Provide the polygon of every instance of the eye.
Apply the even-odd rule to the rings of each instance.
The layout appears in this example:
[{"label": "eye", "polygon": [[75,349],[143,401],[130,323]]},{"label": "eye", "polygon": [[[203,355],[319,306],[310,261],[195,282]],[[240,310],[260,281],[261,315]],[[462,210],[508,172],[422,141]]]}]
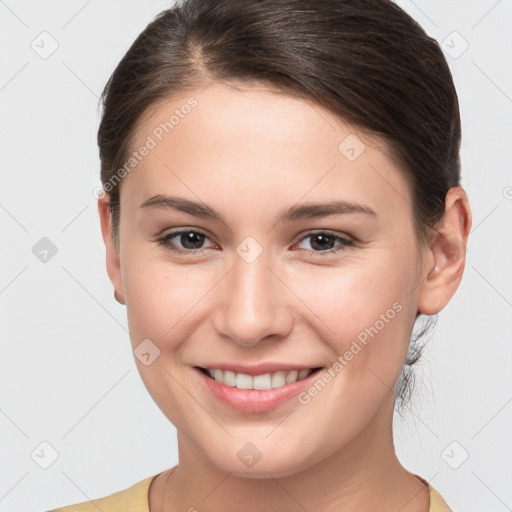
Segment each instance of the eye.
[{"label": "eye", "polygon": [[[216,245],[204,247],[203,244],[208,239],[207,235],[199,231],[191,229],[181,229],[167,234],[163,237],[156,240],[157,243],[174,252],[184,254],[191,254]],[[309,233],[300,240],[299,245],[310,239],[309,245],[313,249],[301,248],[313,254],[323,255],[336,252],[345,248],[353,247],[355,242],[353,240],[327,232],[316,232]]]},{"label": "eye", "polygon": [[[203,233],[196,230],[188,229],[184,229],[176,231],[167,234],[163,237],[156,240],[158,244],[178,253],[192,253],[205,248],[206,247],[202,247],[204,241],[209,238]],[[178,247],[177,242],[182,246]],[[174,238],[176,242],[174,242]]]},{"label": "eye", "polygon": [[[346,238],[327,232],[316,232],[314,233],[309,233],[301,239],[300,243],[310,239],[309,245],[313,249],[304,248],[312,254],[317,254],[322,255],[336,252],[354,246],[354,240]],[[337,249],[335,243],[338,242]]]}]

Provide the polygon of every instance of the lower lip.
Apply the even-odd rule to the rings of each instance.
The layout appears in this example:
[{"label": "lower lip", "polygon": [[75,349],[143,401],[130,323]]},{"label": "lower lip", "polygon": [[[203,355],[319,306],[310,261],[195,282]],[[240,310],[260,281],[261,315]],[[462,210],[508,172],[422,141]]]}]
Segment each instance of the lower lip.
[{"label": "lower lip", "polygon": [[307,377],[299,381],[276,388],[272,388],[268,390],[241,389],[234,387],[228,386],[213,379],[208,376],[196,367],[194,369],[199,375],[207,387],[218,400],[229,406],[242,412],[251,413],[270,411],[276,408],[295,397],[306,387],[310,385],[312,380],[316,379],[321,371],[321,369],[312,373]]}]

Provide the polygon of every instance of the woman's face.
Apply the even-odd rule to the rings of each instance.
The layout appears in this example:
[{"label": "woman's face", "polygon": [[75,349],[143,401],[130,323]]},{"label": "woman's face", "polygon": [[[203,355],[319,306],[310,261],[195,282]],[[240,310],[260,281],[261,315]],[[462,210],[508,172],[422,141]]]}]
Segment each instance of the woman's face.
[{"label": "woman's face", "polygon": [[[412,327],[418,308],[418,285],[424,277],[421,265],[421,251],[414,233],[410,191],[404,176],[384,151],[384,145],[373,143],[318,105],[264,89],[214,84],[163,103],[145,117],[130,150],[138,152],[121,184],[119,271],[112,263],[109,273],[126,304],[131,340],[141,375],[154,400],[179,431],[180,440],[208,463],[242,476],[284,476],[307,468],[344,448],[359,446],[357,441],[377,443],[390,432],[395,389],[407,352]],[[300,369],[324,368],[293,384]],[[224,370],[215,373],[227,383],[217,382],[198,368]],[[234,384],[263,389],[237,389]]]}]

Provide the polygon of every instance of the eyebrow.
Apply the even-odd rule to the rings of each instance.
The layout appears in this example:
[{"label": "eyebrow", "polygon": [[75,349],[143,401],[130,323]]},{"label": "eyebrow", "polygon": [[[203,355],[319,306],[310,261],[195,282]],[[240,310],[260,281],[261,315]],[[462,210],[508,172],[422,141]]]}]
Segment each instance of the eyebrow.
[{"label": "eyebrow", "polygon": [[[372,216],[377,217],[377,213],[373,209],[366,205],[359,203],[354,203],[341,200],[335,200],[323,203],[304,203],[293,206],[280,212],[277,216],[275,223],[283,222],[296,221],[306,219],[353,213],[360,213]],[[143,202],[139,207],[143,209],[150,208],[165,208],[183,212],[198,217],[211,219],[224,223],[222,216],[219,212],[202,203],[178,197],[160,195],[156,195]]]}]

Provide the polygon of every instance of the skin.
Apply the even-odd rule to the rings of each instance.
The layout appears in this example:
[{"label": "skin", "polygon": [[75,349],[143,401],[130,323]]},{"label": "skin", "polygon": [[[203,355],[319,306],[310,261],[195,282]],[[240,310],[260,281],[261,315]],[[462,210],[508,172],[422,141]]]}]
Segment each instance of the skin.
[{"label": "skin", "polygon": [[[384,143],[361,133],[317,104],[257,86],[213,83],[157,104],[141,121],[132,148],[140,147],[155,127],[193,96],[199,104],[121,181],[121,215],[118,248],[113,237],[106,196],[98,201],[108,271],[119,301],[126,304],[132,348],[148,338],[160,349],[160,356],[148,367],[135,360],[149,393],[178,431],[179,465],[159,475],[150,487],[149,504],[152,512],[198,509],[212,512],[229,510],[260,511],[317,510],[426,512],[430,505],[426,486],[401,465],[395,454],[392,433],[394,396],[417,312],[432,315],[442,310],[456,291],[462,276],[471,217],[467,196],[460,186],[447,193],[445,214],[429,244],[422,247],[414,235],[411,194],[407,180],[387,152]],[[396,302],[402,308],[307,405],[293,399],[266,413],[241,413],[218,402],[201,383],[192,367],[218,361],[253,364],[271,360],[329,368],[363,330],[376,322]],[[339,199],[369,206],[377,214],[349,213],[276,223],[275,218],[283,209],[308,202],[324,202]],[[164,208],[140,208],[141,203],[158,194],[177,196],[205,204],[222,214],[222,222]],[[197,229],[207,237],[187,254],[178,254],[154,241],[179,228]],[[367,145],[362,155],[350,162],[337,147],[351,133]],[[348,248],[335,239],[329,244],[336,251],[324,255],[311,232],[325,231],[354,241]],[[248,235],[254,238],[264,251],[249,264],[235,250]],[[249,469],[236,455],[249,440],[261,451],[261,459]],[[171,240],[186,251],[179,236]]]}]

